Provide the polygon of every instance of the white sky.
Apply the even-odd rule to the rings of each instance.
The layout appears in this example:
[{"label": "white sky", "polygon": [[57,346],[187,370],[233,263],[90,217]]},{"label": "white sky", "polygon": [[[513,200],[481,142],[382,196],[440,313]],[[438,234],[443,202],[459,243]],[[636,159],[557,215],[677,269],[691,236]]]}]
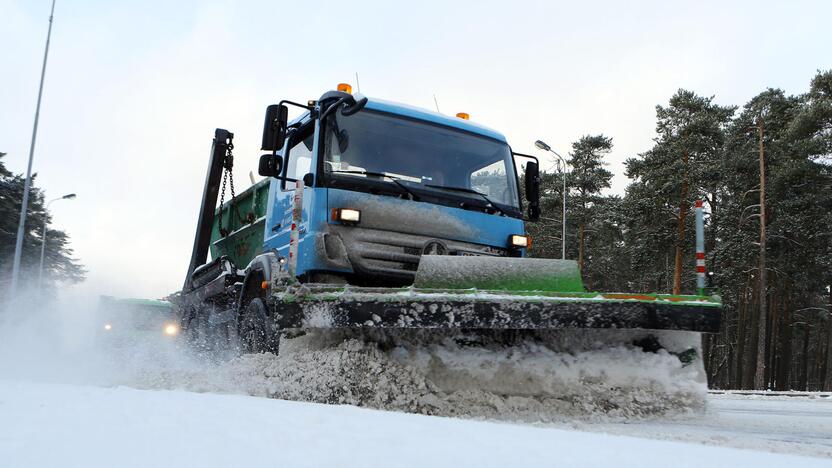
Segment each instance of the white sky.
[{"label": "white sky", "polygon": [[[537,154],[532,142],[541,138],[565,156],[571,143],[583,135],[602,132],[614,139],[615,147],[607,162],[616,175],[613,190],[620,193],[626,185],[622,161],[650,148],[655,122],[654,105],[665,102],[679,86],[716,97],[718,103],[739,105],[767,87],[781,87],[791,94],[804,92],[816,70],[832,68],[832,1],[670,2],[490,2],[421,2],[126,1],[58,0],[35,161],[38,183],[51,198],[75,191],[79,198],[53,204],[56,225],[70,233],[76,253],[91,272],[81,291],[127,296],[160,296],[180,288],[189,258],[213,130],[220,126],[235,132],[236,181],[245,188],[249,170],[255,170],[264,108],[282,98],[305,101],[359,74],[363,94],[433,109],[434,93],[444,113],[468,112],[473,120],[503,132],[515,150]],[[51,0],[0,0],[0,151],[10,153],[4,160],[11,171],[24,173]]]}]

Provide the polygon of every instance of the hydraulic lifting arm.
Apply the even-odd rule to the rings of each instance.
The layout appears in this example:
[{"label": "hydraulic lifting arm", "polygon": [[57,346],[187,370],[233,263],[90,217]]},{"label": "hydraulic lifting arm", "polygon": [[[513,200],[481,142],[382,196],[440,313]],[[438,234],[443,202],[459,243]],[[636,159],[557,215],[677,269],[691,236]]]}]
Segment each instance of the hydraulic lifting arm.
[{"label": "hydraulic lifting arm", "polygon": [[233,133],[223,129],[217,128],[215,132],[208,169],[205,181],[191,258],[183,287],[183,292],[192,291],[192,275],[195,269],[206,262],[210,244],[211,231],[213,223],[222,174],[226,156],[233,139]]}]

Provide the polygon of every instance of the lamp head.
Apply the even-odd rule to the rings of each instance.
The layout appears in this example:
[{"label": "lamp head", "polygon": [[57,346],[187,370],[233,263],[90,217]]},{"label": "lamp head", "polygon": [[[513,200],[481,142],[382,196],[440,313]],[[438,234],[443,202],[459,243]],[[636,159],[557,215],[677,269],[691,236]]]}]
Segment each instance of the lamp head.
[{"label": "lamp head", "polygon": [[537,140],[534,145],[539,149],[543,150],[544,151],[550,151],[551,147],[541,140]]}]

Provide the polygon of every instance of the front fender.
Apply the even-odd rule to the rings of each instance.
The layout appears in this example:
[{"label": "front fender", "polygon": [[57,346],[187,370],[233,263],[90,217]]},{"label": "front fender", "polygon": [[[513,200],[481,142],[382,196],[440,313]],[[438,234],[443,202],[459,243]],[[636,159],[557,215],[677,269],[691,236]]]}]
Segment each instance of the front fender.
[{"label": "front fender", "polygon": [[[247,307],[248,303],[252,298],[259,297],[265,298],[269,292],[280,280],[286,276],[285,268],[283,268],[284,260],[273,251],[258,255],[253,259],[246,268],[237,308],[237,316],[239,317],[240,311]],[[269,283],[267,288],[263,288],[263,282]]]}]

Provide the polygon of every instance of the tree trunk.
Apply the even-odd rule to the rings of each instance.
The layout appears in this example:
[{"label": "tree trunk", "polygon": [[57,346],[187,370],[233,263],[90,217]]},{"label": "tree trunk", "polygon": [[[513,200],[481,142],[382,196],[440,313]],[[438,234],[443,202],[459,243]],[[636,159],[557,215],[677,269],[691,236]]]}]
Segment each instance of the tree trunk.
[{"label": "tree trunk", "polygon": [[736,379],[731,383],[732,388],[739,389],[744,388],[744,378],[746,374],[745,366],[746,354],[747,327],[748,316],[747,311],[749,300],[749,289],[750,277],[749,277],[744,289],[740,295],[738,307],[737,344],[735,367],[734,375]]},{"label": "tree trunk", "polygon": [[823,363],[821,371],[821,391],[832,391],[832,379],[829,372],[830,367],[832,367],[832,345],[829,344],[832,342],[832,319],[828,319],[828,329],[826,335],[826,342]]},{"label": "tree trunk", "polygon": [[769,358],[767,370],[767,378],[768,388],[777,389],[777,382],[782,362],[780,358],[780,347],[779,336],[781,324],[780,319],[782,313],[783,299],[781,299],[780,308],[773,306],[771,307],[772,315],[769,325]]},{"label": "tree trunk", "polygon": [[[728,349],[728,366],[724,383],[722,388],[733,388],[733,383],[736,379],[735,371],[736,349],[736,340],[732,344],[731,338],[730,331],[729,331],[726,338]],[[736,331],[735,334],[736,337]]]},{"label": "tree trunk", "polygon": [[[829,344],[832,342],[832,316],[827,317],[827,323],[828,329],[826,335],[826,344],[825,351],[823,355],[823,365],[821,371],[821,391],[832,391],[832,375],[830,375],[829,370],[832,365],[832,345]],[[832,285],[829,285],[829,305],[830,303],[829,313],[832,314]]]},{"label": "tree trunk", "polygon": [[758,288],[753,287],[751,291],[751,297],[749,303],[749,339],[747,356],[745,360],[745,367],[743,388],[748,390],[755,389],[755,379],[756,373],[757,355],[759,336],[758,332],[759,326],[758,299],[759,293]]},{"label": "tree trunk", "polygon": [[[707,237],[706,253],[711,256],[708,266],[711,272],[716,272],[717,264],[716,251],[717,235],[719,227],[718,225],[717,196],[715,190],[711,195],[709,203],[710,207],[709,232],[710,230],[711,235]],[[711,287],[711,284],[706,283],[706,286]]]},{"label": "tree trunk", "polygon": [[677,295],[681,294],[681,284],[683,255],[683,250],[685,239],[685,223],[689,208],[688,199],[687,201],[689,188],[687,169],[689,158],[688,152],[685,148],[683,152],[683,177],[680,198],[677,232],[677,239],[675,251],[674,281],[673,284],[673,294]]},{"label": "tree trunk", "polygon": [[765,179],[764,136],[763,121],[761,116],[758,120],[759,144],[760,190],[759,216],[760,224],[759,282],[759,315],[757,336],[756,365],[754,383],[755,389],[765,389],[766,350],[767,298],[766,251],[766,219],[765,196]]},{"label": "tree trunk", "polygon": [[579,270],[582,276],[584,271],[584,258],[585,238],[584,234],[585,228],[585,224],[582,222],[579,226],[579,254],[578,258]]},{"label": "tree trunk", "polygon": [[768,315],[769,319],[767,329],[766,341],[767,351],[767,362],[765,372],[765,376],[766,388],[773,388],[775,377],[775,365],[777,354],[775,342],[777,329],[776,322],[778,315],[777,310],[778,298],[782,303],[785,293],[779,298],[775,295],[769,303]]},{"label": "tree trunk", "polygon": [[803,347],[801,380],[799,386],[801,390],[808,391],[809,374],[809,349],[810,331],[811,329],[808,323],[804,323]]},{"label": "tree trunk", "polygon": [[[774,368],[774,389],[780,391],[788,390],[788,385],[786,381],[787,377],[787,369],[790,364],[786,358],[785,350],[788,345],[786,341],[787,337],[786,331],[789,327],[788,320],[788,302],[784,300],[775,325],[772,330],[773,341],[776,341],[776,345],[772,345],[776,358]],[[784,295],[789,294],[785,290]]]},{"label": "tree trunk", "polygon": [[793,325],[792,323],[790,305],[784,308],[783,315],[783,320],[781,334],[781,341],[780,358],[782,362],[781,373],[779,378],[782,382],[780,390],[791,390],[792,347]]}]

